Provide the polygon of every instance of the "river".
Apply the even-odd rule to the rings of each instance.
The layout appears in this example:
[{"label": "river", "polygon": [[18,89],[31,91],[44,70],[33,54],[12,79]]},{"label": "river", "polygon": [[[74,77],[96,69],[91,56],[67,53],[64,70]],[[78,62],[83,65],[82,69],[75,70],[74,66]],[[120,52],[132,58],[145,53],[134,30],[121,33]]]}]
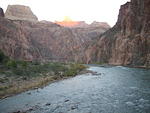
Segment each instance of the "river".
[{"label": "river", "polygon": [[0,100],[0,113],[11,113],[15,112],[24,111],[28,113],[150,113],[150,70],[146,69],[131,68],[119,66],[107,66],[103,67],[96,65],[90,65],[89,70],[96,72],[92,74],[90,73],[79,75],[75,77],[49,84],[46,87],[28,91],[22,93],[17,95]]}]

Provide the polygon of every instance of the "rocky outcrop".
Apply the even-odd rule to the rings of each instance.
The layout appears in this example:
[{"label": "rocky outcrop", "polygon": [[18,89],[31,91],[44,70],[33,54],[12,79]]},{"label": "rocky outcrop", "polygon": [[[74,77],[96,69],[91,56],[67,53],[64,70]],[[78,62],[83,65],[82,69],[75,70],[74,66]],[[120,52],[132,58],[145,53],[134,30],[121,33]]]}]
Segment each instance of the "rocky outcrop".
[{"label": "rocky outcrop", "polygon": [[5,17],[12,20],[23,20],[34,21],[38,21],[38,18],[33,14],[31,10],[28,6],[18,5],[8,5],[7,9],[5,13]]},{"label": "rocky outcrop", "polygon": [[93,27],[99,27],[100,26],[104,28],[109,28],[110,26],[105,22],[99,22],[95,21],[91,23],[90,26]]},{"label": "rocky outcrop", "polygon": [[93,28],[97,27],[107,29],[111,27],[105,22],[98,22],[94,21],[93,23],[89,24],[88,24],[84,21],[75,21],[69,20],[71,21],[56,21],[55,23],[65,27],[74,28],[88,28],[95,27]]},{"label": "rocky outcrop", "polygon": [[90,43],[97,37],[102,33],[106,31],[105,29],[97,28],[86,29],[84,28],[72,28],[63,27],[53,23],[49,22],[34,22],[26,21],[10,20],[6,19],[2,18],[4,19],[0,19],[0,36],[1,34],[0,41],[0,49],[2,50],[9,56],[16,59],[31,60],[38,60],[42,61],[46,60],[63,61],[65,61],[86,62],[85,56],[85,52],[84,52]]},{"label": "rocky outcrop", "polygon": [[72,28],[64,27],[54,23],[46,21],[36,22],[25,20],[14,20],[5,18],[1,18],[0,21],[0,49],[7,55],[12,57],[10,58],[19,59],[33,61],[33,60],[44,61],[61,61],[65,62],[69,61],[82,62],[86,62],[85,55],[85,51],[89,44],[95,40],[96,40],[98,36],[110,28],[104,28],[101,26],[97,27],[81,28]]},{"label": "rocky outcrop", "polygon": [[4,17],[4,13],[2,8],[0,8],[0,17]]},{"label": "rocky outcrop", "polygon": [[105,62],[116,65],[123,65],[144,66],[150,66],[150,0],[131,0],[131,2],[127,2],[126,4],[121,6],[121,8],[119,12],[118,20],[115,26],[106,32],[102,35],[101,36],[96,44],[92,45],[87,49],[86,53],[88,53],[87,60],[88,58],[88,63],[91,62],[95,61],[100,62]]}]

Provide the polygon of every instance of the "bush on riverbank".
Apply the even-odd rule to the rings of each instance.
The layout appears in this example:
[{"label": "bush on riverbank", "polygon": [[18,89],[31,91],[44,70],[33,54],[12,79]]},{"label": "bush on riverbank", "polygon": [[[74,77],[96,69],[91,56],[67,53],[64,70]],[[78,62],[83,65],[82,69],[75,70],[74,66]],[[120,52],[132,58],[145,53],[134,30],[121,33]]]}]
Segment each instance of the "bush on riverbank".
[{"label": "bush on riverbank", "polygon": [[0,64],[2,64],[6,62],[8,62],[6,61],[10,59],[5,55],[4,54],[0,49]]},{"label": "bush on riverbank", "polygon": [[53,73],[53,75],[59,75],[61,74],[63,76],[73,76],[75,75],[80,71],[86,68],[84,65],[71,63],[66,64],[64,63],[51,62],[43,64],[36,64],[31,62],[21,61],[9,60],[9,62],[8,60],[4,66],[3,64],[3,68],[5,69],[3,72],[8,75],[9,74],[17,76],[26,76],[31,77],[43,75],[47,74],[49,72]]},{"label": "bush on riverbank", "polygon": [[42,86],[50,82],[51,81],[62,79],[66,77],[74,76],[78,74],[81,71],[87,67],[81,64],[71,63],[70,63],[48,62],[43,64],[44,63],[36,62],[31,62],[15,60],[10,59],[2,53],[0,53],[0,98],[5,96],[8,95],[14,94],[36,87]]},{"label": "bush on riverbank", "polygon": [[86,68],[86,66],[79,64],[71,64],[70,68],[63,74],[66,76],[73,76],[77,75],[80,71]]},{"label": "bush on riverbank", "polygon": [[44,64],[43,64],[39,62],[31,62],[16,60],[11,59],[4,55],[3,52],[0,51],[0,64],[1,62],[0,67],[1,65],[0,73],[1,73],[11,76],[24,76],[29,77],[42,76],[40,75],[44,76],[49,74],[48,73],[55,75],[68,76],[74,76],[80,71],[86,68],[86,66],[80,64],[74,63],[66,63],[52,62],[48,62]]}]

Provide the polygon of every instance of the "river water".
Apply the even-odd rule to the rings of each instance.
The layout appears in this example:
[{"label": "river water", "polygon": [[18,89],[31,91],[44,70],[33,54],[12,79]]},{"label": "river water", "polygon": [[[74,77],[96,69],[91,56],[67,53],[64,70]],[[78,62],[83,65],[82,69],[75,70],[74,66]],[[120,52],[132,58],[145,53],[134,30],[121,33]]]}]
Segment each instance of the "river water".
[{"label": "river water", "polygon": [[41,89],[37,89],[28,91],[17,95],[0,100],[0,113],[10,113],[22,111],[26,111],[28,113],[150,113],[150,70],[144,69],[131,68],[119,66],[112,66],[114,67],[108,66],[104,67],[92,65],[91,64],[89,69],[97,73],[90,74],[90,73],[81,75],[68,79],[49,84],[49,85]]}]

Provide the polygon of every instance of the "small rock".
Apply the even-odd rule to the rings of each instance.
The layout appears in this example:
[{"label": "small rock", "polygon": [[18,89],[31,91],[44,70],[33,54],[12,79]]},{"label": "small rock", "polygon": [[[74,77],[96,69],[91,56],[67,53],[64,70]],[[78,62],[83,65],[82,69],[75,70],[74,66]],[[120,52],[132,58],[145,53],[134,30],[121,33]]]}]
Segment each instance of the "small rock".
[{"label": "small rock", "polygon": [[64,101],[66,102],[70,101],[68,100],[68,99]]},{"label": "small rock", "polygon": [[71,110],[77,109],[77,106],[73,106],[72,105]]},{"label": "small rock", "polygon": [[27,111],[33,111],[35,109],[31,108]]},{"label": "small rock", "polygon": [[29,78],[25,77],[22,77],[22,80],[27,80]]},{"label": "small rock", "polygon": [[44,105],[49,106],[52,105],[50,104],[52,103],[48,103]]},{"label": "small rock", "polygon": [[25,106],[28,106],[28,104],[25,104]]},{"label": "small rock", "polygon": [[36,91],[39,93],[40,91],[37,89]]},{"label": "small rock", "polygon": [[31,92],[26,93],[29,95],[31,95]]}]

